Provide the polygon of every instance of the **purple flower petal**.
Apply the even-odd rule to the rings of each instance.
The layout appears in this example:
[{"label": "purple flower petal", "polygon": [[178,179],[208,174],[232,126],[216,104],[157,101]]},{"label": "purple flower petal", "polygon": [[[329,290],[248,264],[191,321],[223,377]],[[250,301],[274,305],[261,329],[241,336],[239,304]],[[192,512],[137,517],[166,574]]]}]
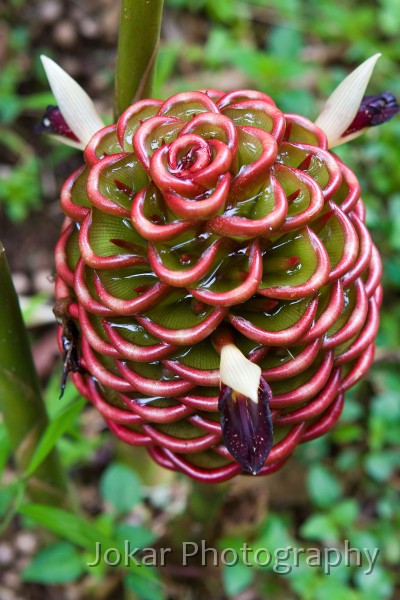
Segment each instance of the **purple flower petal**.
[{"label": "purple flower petal", "polygon": [[390,120],[400,109],[396,99],[393,94],[388,92],[378,95],[364,96],[359,109],[353,121],[352,122],[343,134],[343,137],[352,133],[363,129],[367,127],[375,126]]},{"label": "purple flower petal", "polygon": [[79,141],[66,122],[58,107],[51,105],[47,107],[41,122],[35,127],[36,133],[45,133],[56,134],[78,142]]},{"label": "purple flower petal", "polygon": [[269,454],[273,444],[273,428],[269,404],[272,394],[269,386],[261,377],[257,402],[241,394],[237,393],[231,388],[222,383],[219,398],[219,409],[221,413],[221,425],[224,442],[230,454],[234,457],[244,470],[255,475],[259,473]]}]

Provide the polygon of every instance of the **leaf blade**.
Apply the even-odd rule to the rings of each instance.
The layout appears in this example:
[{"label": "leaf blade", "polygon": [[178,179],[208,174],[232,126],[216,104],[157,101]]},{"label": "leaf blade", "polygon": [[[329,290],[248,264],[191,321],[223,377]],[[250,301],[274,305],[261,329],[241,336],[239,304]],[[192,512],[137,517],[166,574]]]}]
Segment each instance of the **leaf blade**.
[{"label": "leaf blade", "polygon": [[25,472],[25,477],[30,477],[42,463],[54,447],[59,439],[70,427],[82,410],[86,402],[82,399],[79,400],[69,405],[62,410],[55,419],[51,421],[40,440],[38,445]]}]

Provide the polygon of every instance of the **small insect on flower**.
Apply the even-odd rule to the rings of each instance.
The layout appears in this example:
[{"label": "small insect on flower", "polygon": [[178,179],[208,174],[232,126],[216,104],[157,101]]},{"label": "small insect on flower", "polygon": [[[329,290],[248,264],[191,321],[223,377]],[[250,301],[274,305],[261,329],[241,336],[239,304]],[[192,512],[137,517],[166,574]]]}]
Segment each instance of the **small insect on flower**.
[{"label": "small insect on flower", "polygon": [[80,334],[77,326],[69,314],[68,310],[70,303],[70,298],[58,298],[53,307],[53,312],[62,330],[61,335],[61,342],[64,354],[64,358],[61,387],[60,399],[64,393],[68,375],[70,372],[81,373],[84,371],[80,363]]}]

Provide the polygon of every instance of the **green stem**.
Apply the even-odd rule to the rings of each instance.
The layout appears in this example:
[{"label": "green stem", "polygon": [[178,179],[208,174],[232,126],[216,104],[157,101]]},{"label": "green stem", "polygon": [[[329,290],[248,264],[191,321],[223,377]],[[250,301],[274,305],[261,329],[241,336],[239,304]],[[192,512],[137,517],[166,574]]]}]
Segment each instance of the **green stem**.
[{"label": "green stem", "polygon": [[[17,466],[21,474],[25,471],[41,436],[48,423],[45,407],[42,399],[38,377],[34,366],[27,333],[22,317],[17,296],[12,281],[4,249],[0,241],[0,407],[12,450],[14,451]],[[27,490],[31,498],[36,502],[60,505],[67,502],[66,481],[57,454],[53,450],[29,480]]]},{"label": "green stem", "polygon": [[163,4],[163,0],[122,0],[121,7],[115,87],[115,116],[117,117],[134,102],[144,98],[151,97],[153,83],[155,62],[159,41]]}]

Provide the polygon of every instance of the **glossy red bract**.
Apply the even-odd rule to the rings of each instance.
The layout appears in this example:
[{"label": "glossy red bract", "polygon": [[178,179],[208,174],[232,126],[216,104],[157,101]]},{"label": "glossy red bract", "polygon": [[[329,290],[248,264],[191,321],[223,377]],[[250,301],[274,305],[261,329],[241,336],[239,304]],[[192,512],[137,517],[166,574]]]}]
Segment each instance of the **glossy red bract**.
[{"label": "glossy red bract", "polygon": [[219,356],[211,339],[219,327],[230,328],[235,343],[249,359],[259,364],[273,394],[270,403],[275,442],[260,474],[272,473],[282,466],[298,445],[322,435],[337,421],[343,406],[344,392],[362,377],[372,362],[381,296],[381,262],[365,225],[365,211],[356,177],[328,148],[323,132],[302,116],[282,113],[266,94],[240,89],[227,93],[211,90],[178,94],[165,101],[143,100],[128,108],[115,125],[104,128],[94,136],[84,152],[85,164],[64,183],[60,202],[67,216],[56,252],[57,298],[70,298],[69,313],[80,331],[81,372],[72,373],[76,386],[103,414],[112,431],[128,444],[145,446],[158,464],[208,482],[224,481],[242,471],[222,442],[219,408]]}]

